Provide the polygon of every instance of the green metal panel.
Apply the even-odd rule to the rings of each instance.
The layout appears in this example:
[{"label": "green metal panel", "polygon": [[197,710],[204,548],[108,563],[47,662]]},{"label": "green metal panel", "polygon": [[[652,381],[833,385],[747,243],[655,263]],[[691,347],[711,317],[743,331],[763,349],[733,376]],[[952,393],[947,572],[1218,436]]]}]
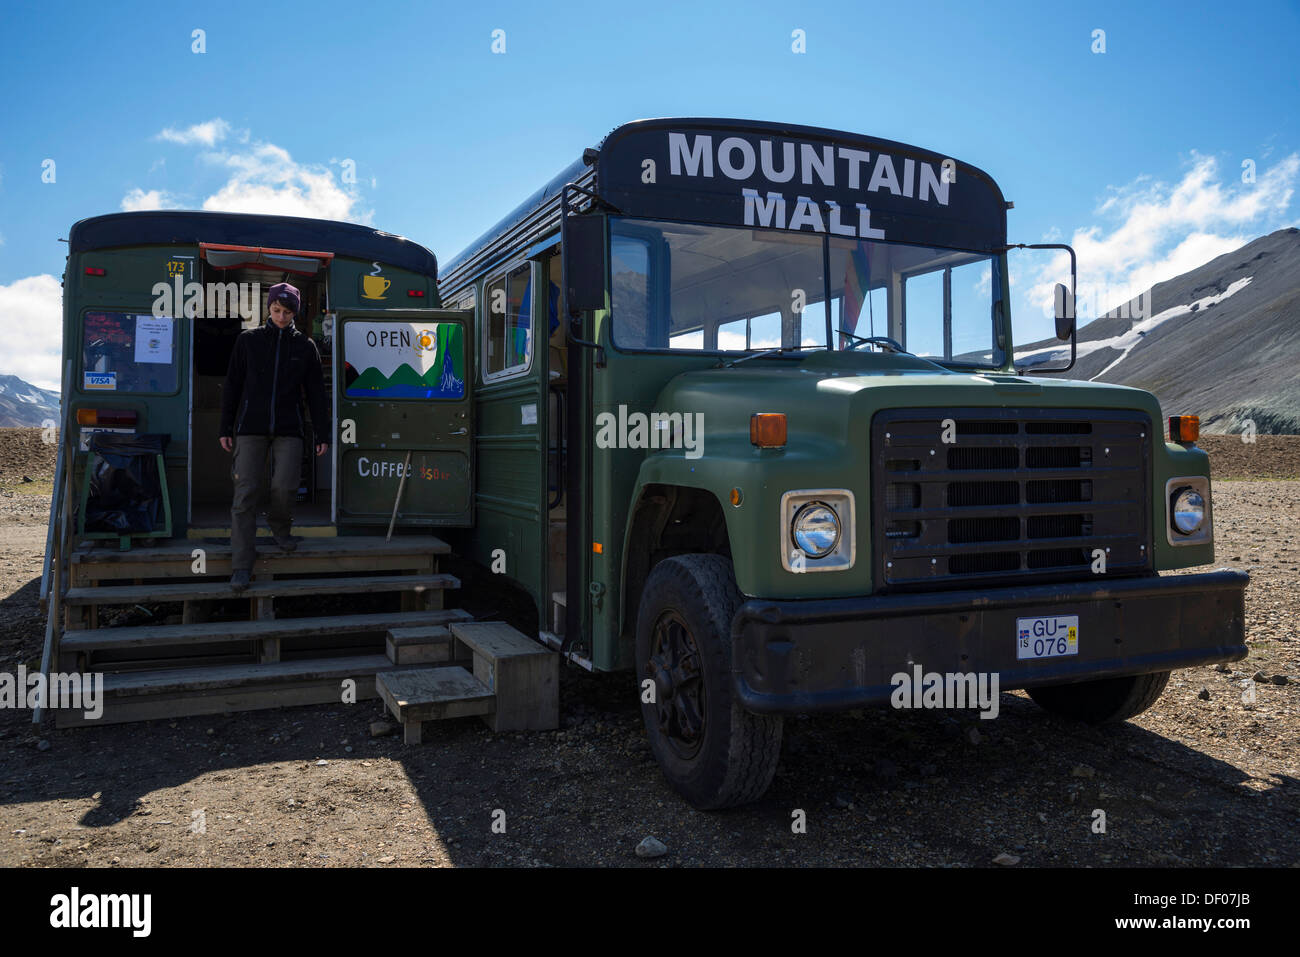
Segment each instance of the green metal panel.
[{"label": "green metal panel", "polygon": [[[85,433],[76,425],[78,409],[132,410],[137,414],[136,433],[163,433],[171,436],[164,456],[167,487],[173,517],[184,518],[188,507],[188,475],[190,382],[188,372],[191,331],[188,322],[176,321],[173,331],[178,366],[177,389],[162,394],[84,388],[82,320],[87,312],[115,312],[142,315],[151,314],[157,283],[173,284],[178,277],[185,283],[197,278],[198,246],[143,246],[90,251],[69,256],[64,277],[63,318],[64,359],[73,359],[69,408],[63,412],[68,427],[77,431],[79,441]],[[83,487],[87,453],[79,450],[70,470],[79,495]],[[104,275],[86,275],[86,268],[104,269]]]},{"label": "green metal panel", "polygon": [[[532,295],[530,320],[533,353],[526,371],[487,381],[483,379],[485,348],[481,327],[475,338],[477,377],[475,397],[475,442],[477,478],[475,490],[475,532],[465,539],[468,556],[487,568],[501,568],[499,559],[504,559],[504,577],[516,583],[534,599],[540,623],[545,621],[548,604],[546,576],[548,554],[546,492],[547,402],[547,359],[544,339],[537,331],[546,320],[547,297]],[[537,289],[540,268],[532,264],[532,288]],[[484,303],[483,283],[478,281],[476,303]]]},{"label": "green metal panel", "polygon": [[339,467],[338,518],[339,525],[387,525],[400,489],[397,523],[403,527],[472,525],[472,380],[468,348],[472,335],[471,314],[461,311],[417,309],[341,309],[337,310],[335,390],[337,413],[335,453]]}]

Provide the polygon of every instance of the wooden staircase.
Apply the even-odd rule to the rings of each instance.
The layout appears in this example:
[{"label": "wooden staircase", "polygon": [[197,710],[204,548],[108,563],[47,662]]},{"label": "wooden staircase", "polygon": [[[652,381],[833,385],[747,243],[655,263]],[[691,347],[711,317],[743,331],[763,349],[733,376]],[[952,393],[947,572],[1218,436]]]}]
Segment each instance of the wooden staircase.
[{"label": "wooden staircase", "polygon": [[[364,537],[305,537],[291,553],[262,542],[251,585],[238,595],[229,588],[230,546],[177,539],[127,551],[82,542],[72,551],[62,626],[54,644],[50,672],[103,673],[105,702],[102,717],[90,720],[79,710],[53,708],[57,727],[129,721],[306,704],[339,703],[377,697],[377,676],[396,669],[453,662],[457,647],[447,627],[469,621],[466,611],[443,608],[443,592],[460,587],[456,577],[436,571],[438,558],[450,548],[433,536]],[[180,607],[168,622],[113,626],[105,620],[133,607],[146,616],[161,602]],[[386,592],[392,610],[364,610],[361,597]],[[302,608],[318,596],[320,606],[343,595],[342,610]],[[470,665],[473,655],[465,649],[462,660]]]}]

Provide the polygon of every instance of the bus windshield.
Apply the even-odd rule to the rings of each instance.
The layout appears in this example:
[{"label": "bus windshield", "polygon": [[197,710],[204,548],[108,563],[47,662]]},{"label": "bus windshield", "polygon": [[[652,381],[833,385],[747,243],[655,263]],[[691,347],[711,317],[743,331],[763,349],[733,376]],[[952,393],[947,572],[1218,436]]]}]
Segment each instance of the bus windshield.
[{"label": "bus windshield", "polygon": [[917,356],[962,367],[1001,368],[1005,358],[996,330],[1001,284],[999,258],[990,254],[781,230],[713,226],[614,217],[611,221],[611,316],[614,347],[627,351],[753,352],[780,348],[802,350],[863,348],[861,338],[889,336]]}]

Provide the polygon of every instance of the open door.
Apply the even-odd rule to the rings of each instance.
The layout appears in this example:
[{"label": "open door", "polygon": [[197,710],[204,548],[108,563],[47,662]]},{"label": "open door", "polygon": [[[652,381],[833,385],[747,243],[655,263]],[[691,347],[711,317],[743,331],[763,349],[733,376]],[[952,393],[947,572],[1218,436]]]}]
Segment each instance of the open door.
[{"label": "open door", "polygon": [[387,526],[400,490],[396,527],[469,526],[473,521],[472,377],[469,344],[472,340],[472,311],[397,309],[340,309],[334,317],[334,401],[336,421],[333,451],[335,474],[335,521],[340,525]]}]

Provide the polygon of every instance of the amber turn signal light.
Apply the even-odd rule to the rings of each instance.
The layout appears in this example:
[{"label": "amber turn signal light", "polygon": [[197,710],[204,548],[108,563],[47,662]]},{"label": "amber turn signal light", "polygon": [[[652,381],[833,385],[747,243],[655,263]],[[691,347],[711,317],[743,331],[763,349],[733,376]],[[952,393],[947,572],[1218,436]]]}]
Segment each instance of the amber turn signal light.
[{"label": "amber turn signal light", "polygon": [[1170,440],[1177,443],[1193,443],[1199,438],[1199,417],[1195,415],[1180,415],[1178,416],[1170,416],[1168,420]]},{"label": "amber turn signal light", "polygon": [[761,448],[780,448],[786,446],[787,436],[787,421],[785,413],[755,413],[751,415],[750,426],[751,443],[755,446]]}]

